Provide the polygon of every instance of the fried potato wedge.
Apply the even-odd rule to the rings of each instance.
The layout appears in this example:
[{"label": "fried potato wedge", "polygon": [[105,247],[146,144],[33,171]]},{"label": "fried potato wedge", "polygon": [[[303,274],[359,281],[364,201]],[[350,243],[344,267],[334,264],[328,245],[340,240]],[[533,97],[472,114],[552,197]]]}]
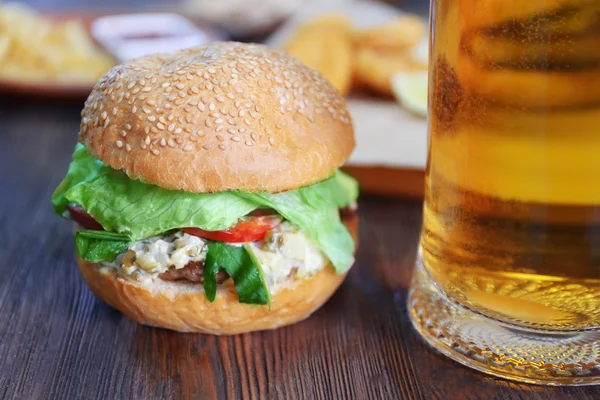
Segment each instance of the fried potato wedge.
[{"label": "fried potato wedge", "polygon": [[394,19],[387,23],[370,28],[353,31],[352,38],[355,46],[359,48],[366,48],[383,52],[402,52],[419,43],[426,34],[427,27],[424,21],[419,17],[412,15],[404,15]]},{"label": "fried potato wedge", "polygon": [[285,50],[297,58],[306,65],[320,72],[344,95],[348,93],[352,82],[353,60],[353,50],[349,32],[350,22],[347,17],[335,14],[325,15],[302,26],[284,47]]},{"label": "fried potato wedge", "polygon": [[355,61],[354,77],[356,84],[364,88],[385,96],[393,96],[393,92],[391,80],[394,73],[424,70],[428,68],[421,63],[412,59],[408,53],[381,53],[371,49],[366,48],[362,48],[357,50]]}]

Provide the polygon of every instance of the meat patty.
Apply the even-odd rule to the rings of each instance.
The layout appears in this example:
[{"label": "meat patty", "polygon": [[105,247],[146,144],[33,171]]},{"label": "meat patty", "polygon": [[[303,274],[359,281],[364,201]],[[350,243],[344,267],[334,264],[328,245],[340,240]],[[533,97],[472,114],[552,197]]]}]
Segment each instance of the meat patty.
[{"label": "meat patty", "polygon": [[[181,269],[176,269],[173,265],[166,271],[160,274],[159,278],[163,280],[170,281],[186,280],[192,282],[199,283],[203,283],[204,279],[203,274],[203,262],[199,261],[189,263]],[[229,278],[228,274],[224,271],[220,270],[216,277],[216,280],[219,285]]]}]

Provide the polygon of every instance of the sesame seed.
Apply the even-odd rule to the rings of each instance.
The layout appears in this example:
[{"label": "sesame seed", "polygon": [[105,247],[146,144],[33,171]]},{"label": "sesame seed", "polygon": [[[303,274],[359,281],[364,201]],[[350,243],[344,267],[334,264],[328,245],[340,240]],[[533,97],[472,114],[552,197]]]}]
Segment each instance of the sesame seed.
[{"label": "sesame seed", "polygon": [[175,144],[172,138],[169,138],[167,142],[167,145],[172,148],[176,145]]},{"label": "sesame seed", "polygon": [[212,149],[211,148],[212,146],[210,145],[203,145],[202,148],[206,150]]},{"label": "sesame seed", "polygon": [[210,102],[208,106],[208,108],[210,111],[214,111],[215,107],[214,103],[212,102]]},{"label": "sesame seed", "polygon": [[147,103],[150,106],[154,106],[156,105],[156,101],[152,100],[148,100]]},{"label": "sesame seed", "polygon": [[134,87],[136,88],[133,88],[131,93],[133,94],[137,94],[140,90],[140,88],[138,87]]},{"label": "sesame seed", "polygon": [[105,112],[104,110],[101,114],[101,118],[104,120],[106,120],[108,115],[107,114],[106,110]]},{"label": "sesame seed", "polygon": [[156,119],[156,117],[152,115],[148,116],[147,118],[150,122],[154,122]]},{"label": "sesame seed", "polygon": [[257,134],[253,132],[252,134],[251,132],[251,137],[254,141],[255,140],[257,139]]},{"label": "sesame seed", "polygon": [[129,124],[125,124],[125,128],[128,130],[131,130],[131,125]]},{"label": "sesame seed", "polygon": [[109,124],[110,118],[106,118],[105,122],[104,120],[103,128],[106,128]]},{"label": "sesame seed", "polygon": [[123,146],[123,142],[121,140],[117,140],[116,142],[116,146],[119,148],[122,148]]},{"label": "sesame seed", "polygon": [[234,128],[230,128],[226,131],[231,134],[234,134],[238,131]]},{"label": "sesame seed", "polygon": [[269,138],[269,142],[272,146],[274,143],[274,138],[272,137]]},{"label": "sesame seed", "polygon": [[149,114],[150,114],[151,110],[149,108],[143,107],[142,110],[144,113]]},{"label": "sesame seed", "polygon": [[128,144],[125,145],[126,151],[130,152],[132,149],[130,145]]},{"label": "sesame seed", "polygon": [[184,128],[185,131],[189,133],[192,133],[193,130],[191,126],[190,125],[186,125]]},{"label": "sesame seed", "polygon": [[221,144],[217,147],[219,147],[219,149],[224,151],[225,149],[226,151],[226,145],[222,144]]},{"label": "sesame seed", "polygon": [[134,105],[132,108],[132,113],[136,113],[137,109],[138,108]]},{"label": "sesame seed", "polygon": [[175,86],[177,88],[180,90],[184,89],[185,85],[182,83],[176,83]]},{"label": "sesame seed", "polygon": [[136,82],[135,81],[131,81],[127,86],[127,89],[131,89],[135,86]]},{"label": "sesame seed", "polygon": [[160,139],[160,144],[162,147],[166,146],[166,140],[163,138]]},{"label": "sesame seed", "polygon": [[231,140],[235,142],[239,142],[241,139],[237,136],[233,136],[232,138],[231,136]]},{"label": "sesame seed", "polygon": [[217,101],[222,103],[223,102],[225,101],[226,97],[221,93],[217,95],[216,98]]},{"label": "sesame seed", "polygon": [[253,144],[253,142],[249,140],[245,141],[245,144],[248,146],[252,146]]},{"label": "sesame seed", "polygon": [[152,154],[157,155],[161,154],[160,153],[157,149],[151,149]]},{"label": "sesame seed", "polygon": [[168,132],[172,132],[175,128],[175,124],[170,124],[167,128]]},{"label": "sesame seed", "polygon": [[187,145],[183,147],[183,150],[186,151],[190,151],[194,148],[190,145]]},{"label": "sesame seed", "polygon": [[179,138],[176,138],[174,139],[177,144],[182,144],[183,142],[183,140],[182,139],[178,137]]},{"label": "sesame seed", "polygon": [[219,135],[217,135],[216,138],[220,141],[224,141],[225,139],[223,136]]},{"label": "sesame seed", "polygon": [[247,132],[246,131],[247,129],[245,127],[241,127],[237,130],[241,133]]},{"label": "sesame seed", "polygon": [[158,129],[163,130],[165,129],[165,125],[163,123],[159,122],[157,124]]},{"label": "sesame seed", "polygon": [[177,128],[172,132],[175,134],[179,134],[183,131],[182,130],[181,128]]},{"label": "sesame seed", "polygon": [[216,125],[217,124],[219,124],[223,123],[223,119],[219,118],[215,120]]},{"label": "sesame seed", "polygon": [[122,137],[126,137],[127,136],[127,132],[124,130],[122,130],[121,129],[120,134]]},{"label": "sesame seed", "polygon": [[161,85],[163,88],[169,87],[167,86],[170,86],[170,83],[168,82],[166,82]]},{"label": "sesame seed", "polygon": [[112,112],[112,114],[113,116],[117,114],[118,111],[116,107],[113,107]]},{"label": "sesame seed", "polygon": [[251,123],[250,119],[246,118],[243,120],[246,125],[251,125]]},{"label": "sesame seed", "polygon": [[150,143],[150,137],[148,136],[146,136],[144,140],[144,143],[147,145],[151,144]]},{"label": "sesame seed", "polygon": [[150,129],[151,132],[155,134],[159,133],[158,132],[158,129],[154,126],[153,125]]}]

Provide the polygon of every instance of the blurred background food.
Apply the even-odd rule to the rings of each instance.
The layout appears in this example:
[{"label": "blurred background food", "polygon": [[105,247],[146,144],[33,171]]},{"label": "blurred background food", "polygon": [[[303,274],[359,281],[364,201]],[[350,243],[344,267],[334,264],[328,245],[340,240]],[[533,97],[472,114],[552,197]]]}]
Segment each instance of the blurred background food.
[{"label": "blurred background food", "polygon": [[[44,99],[55,98],[83,101],[99,77],[117,63],[149,52],[168,51],[218,40],[258,41],[287,51],[328,78],[347,98],[357,137],[357,147],[349,161],[348,169],[358,178],[366,192],[421,196],[426,155],[427,69],[427,0],[368,1],[340,0],[127,0],[107,0],[100,2],[89,0],[27,0],[19,3],[0,3],[0,93]],[[421,12],[420,17],[396,6],[411,6]]]},{"label": "blurred background food", "polygon": [[0,8],[0,80],[25,81],[37,83],[50,82],[73,85],[84,84],[92,84],[114,64],[114,60],[109,54],[94,43],[82,21],[78,19],[54,20],[40,15],[32,8],[20,3],[1,3]]},{"label": "blurred background food", "polygon": [[183,0],[181,7],[182,13],[189,17],[209,22],[225,30],[237,39],[252,36],[264,35],[293,14],[302,6],[313,0]]}]

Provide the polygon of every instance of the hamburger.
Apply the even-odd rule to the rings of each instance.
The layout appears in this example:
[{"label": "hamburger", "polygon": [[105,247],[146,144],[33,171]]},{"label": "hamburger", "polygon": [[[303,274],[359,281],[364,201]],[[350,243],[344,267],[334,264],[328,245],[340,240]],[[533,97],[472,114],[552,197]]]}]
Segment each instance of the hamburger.
[{"label": "hamburger", "polygon": [[355,213],[358,191],[356,182],[338,169],[348,158],[355,145],[352,123],[343,98],[324,77],[285,53],[257,44],[216,43],[203,47],[143,57],[112,68],[94,87],[83,108],[78,140],[68,172],[51,199],[56,213],[76,222],[75,241],[78,268],[94,295],[139,323],[178,331],[229,334],[276,328],[305,319],[336,291],[354,261],[357,219]]}]

